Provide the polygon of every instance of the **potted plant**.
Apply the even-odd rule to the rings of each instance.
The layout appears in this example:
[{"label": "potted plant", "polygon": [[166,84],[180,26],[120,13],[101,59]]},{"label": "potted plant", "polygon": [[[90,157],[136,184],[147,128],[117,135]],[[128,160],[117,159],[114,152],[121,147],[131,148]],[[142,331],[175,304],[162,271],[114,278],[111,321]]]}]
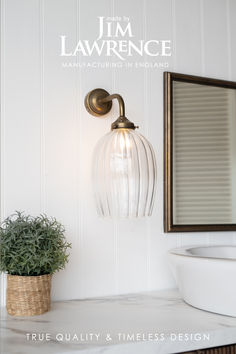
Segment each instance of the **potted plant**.
[{"label": "potted plant", "polygon": [[9,315],[22,316],[38,315],[50,310],[50,305],[51,278],[53,273],[64,268],[68,260],[68,256],[67,249],[71,247],[71,244],[67,242],[64,235],[65,229],[55,218],[49,218],[44,215],[34,217],[25,215],[21,212],[17,212],[4,220],[0,227],[0,271],[7,273],[7,298],[6,305]]}]

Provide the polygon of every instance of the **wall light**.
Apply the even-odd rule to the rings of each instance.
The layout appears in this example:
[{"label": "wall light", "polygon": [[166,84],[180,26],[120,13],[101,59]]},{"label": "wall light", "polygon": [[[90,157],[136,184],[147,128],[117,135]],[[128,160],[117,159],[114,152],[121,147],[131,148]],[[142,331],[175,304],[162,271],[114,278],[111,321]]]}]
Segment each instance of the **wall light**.
[{"label": "wall light", "polygon": [[138,217],[151,216],[153,208],[156,184],[156,162],[154,152],[150,143],[140,134],[135,131],[137,127],[125,117],[125,107],[124,102],[121,96],[117,94],[110,95],[106,90],[98,88],[89,92],[85,98],[85,106],[88,112],[94,116],[100,117],[108,113],[111,109],[113,99],[117,99],[119,103],[120,116],[111,126],[111,131],[99,140],[95,148],[93,159],[93,180],[97,209],[99,216],[116,218],[123,217]]}]

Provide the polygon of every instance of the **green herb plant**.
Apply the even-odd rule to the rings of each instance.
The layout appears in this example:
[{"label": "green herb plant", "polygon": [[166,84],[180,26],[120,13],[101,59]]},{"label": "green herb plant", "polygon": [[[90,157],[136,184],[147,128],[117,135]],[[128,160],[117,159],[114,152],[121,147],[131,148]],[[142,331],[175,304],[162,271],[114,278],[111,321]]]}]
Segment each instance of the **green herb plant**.
[{"label": "green herb plant", "polygon": [[68,248],[71,248],[71,244],[67,242],[64,235],[65,231],[64,227],[54,218],[49,218],[45,215],[41,215],[36,217],[28,216],[21,212],[17,212],[7,218],[6,218],[0,227],[0,271],[13,275],[32,276],[51,274],[64,268],[68,260],[69,255],[67,252]]}]

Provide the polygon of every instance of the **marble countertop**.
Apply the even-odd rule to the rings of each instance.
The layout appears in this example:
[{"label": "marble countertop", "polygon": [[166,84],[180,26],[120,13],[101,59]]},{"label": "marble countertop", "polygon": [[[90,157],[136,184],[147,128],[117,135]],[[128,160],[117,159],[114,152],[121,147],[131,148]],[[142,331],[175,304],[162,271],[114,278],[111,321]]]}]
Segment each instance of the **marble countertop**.
[{"label": "marble countertop", "polygon": [[53,302],[51,311],[40,316],[24,318],[11,317],[6,312],[5,308],[0,309],[0,354],[32,354],[43,353],[47,354],[56,353],[70,354],[77,353],[93,354],[97,353],[118,354],[153,354],[178,353],[186,351],[236,343],[236,319],[199,310],[184,303],[177,290],[142,293],[131,295],[123,295],[92,299],[71,301]]}]

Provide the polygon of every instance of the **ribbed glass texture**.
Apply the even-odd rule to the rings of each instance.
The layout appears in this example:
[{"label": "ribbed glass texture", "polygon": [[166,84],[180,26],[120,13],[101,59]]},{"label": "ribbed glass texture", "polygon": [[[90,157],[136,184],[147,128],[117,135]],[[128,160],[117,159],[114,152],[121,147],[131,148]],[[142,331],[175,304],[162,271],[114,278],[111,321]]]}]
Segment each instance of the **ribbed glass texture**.
[{"label": "ribbed glass texture", "polygon": [[99,140],[95,148],[93,159],[93,183],[98,214],[103,217],[122,218],[151,216],[152,212],[155,194],[156,180],[156,164],[154,152],[151,145],[142,135],[131,129],[114,129]]}]

